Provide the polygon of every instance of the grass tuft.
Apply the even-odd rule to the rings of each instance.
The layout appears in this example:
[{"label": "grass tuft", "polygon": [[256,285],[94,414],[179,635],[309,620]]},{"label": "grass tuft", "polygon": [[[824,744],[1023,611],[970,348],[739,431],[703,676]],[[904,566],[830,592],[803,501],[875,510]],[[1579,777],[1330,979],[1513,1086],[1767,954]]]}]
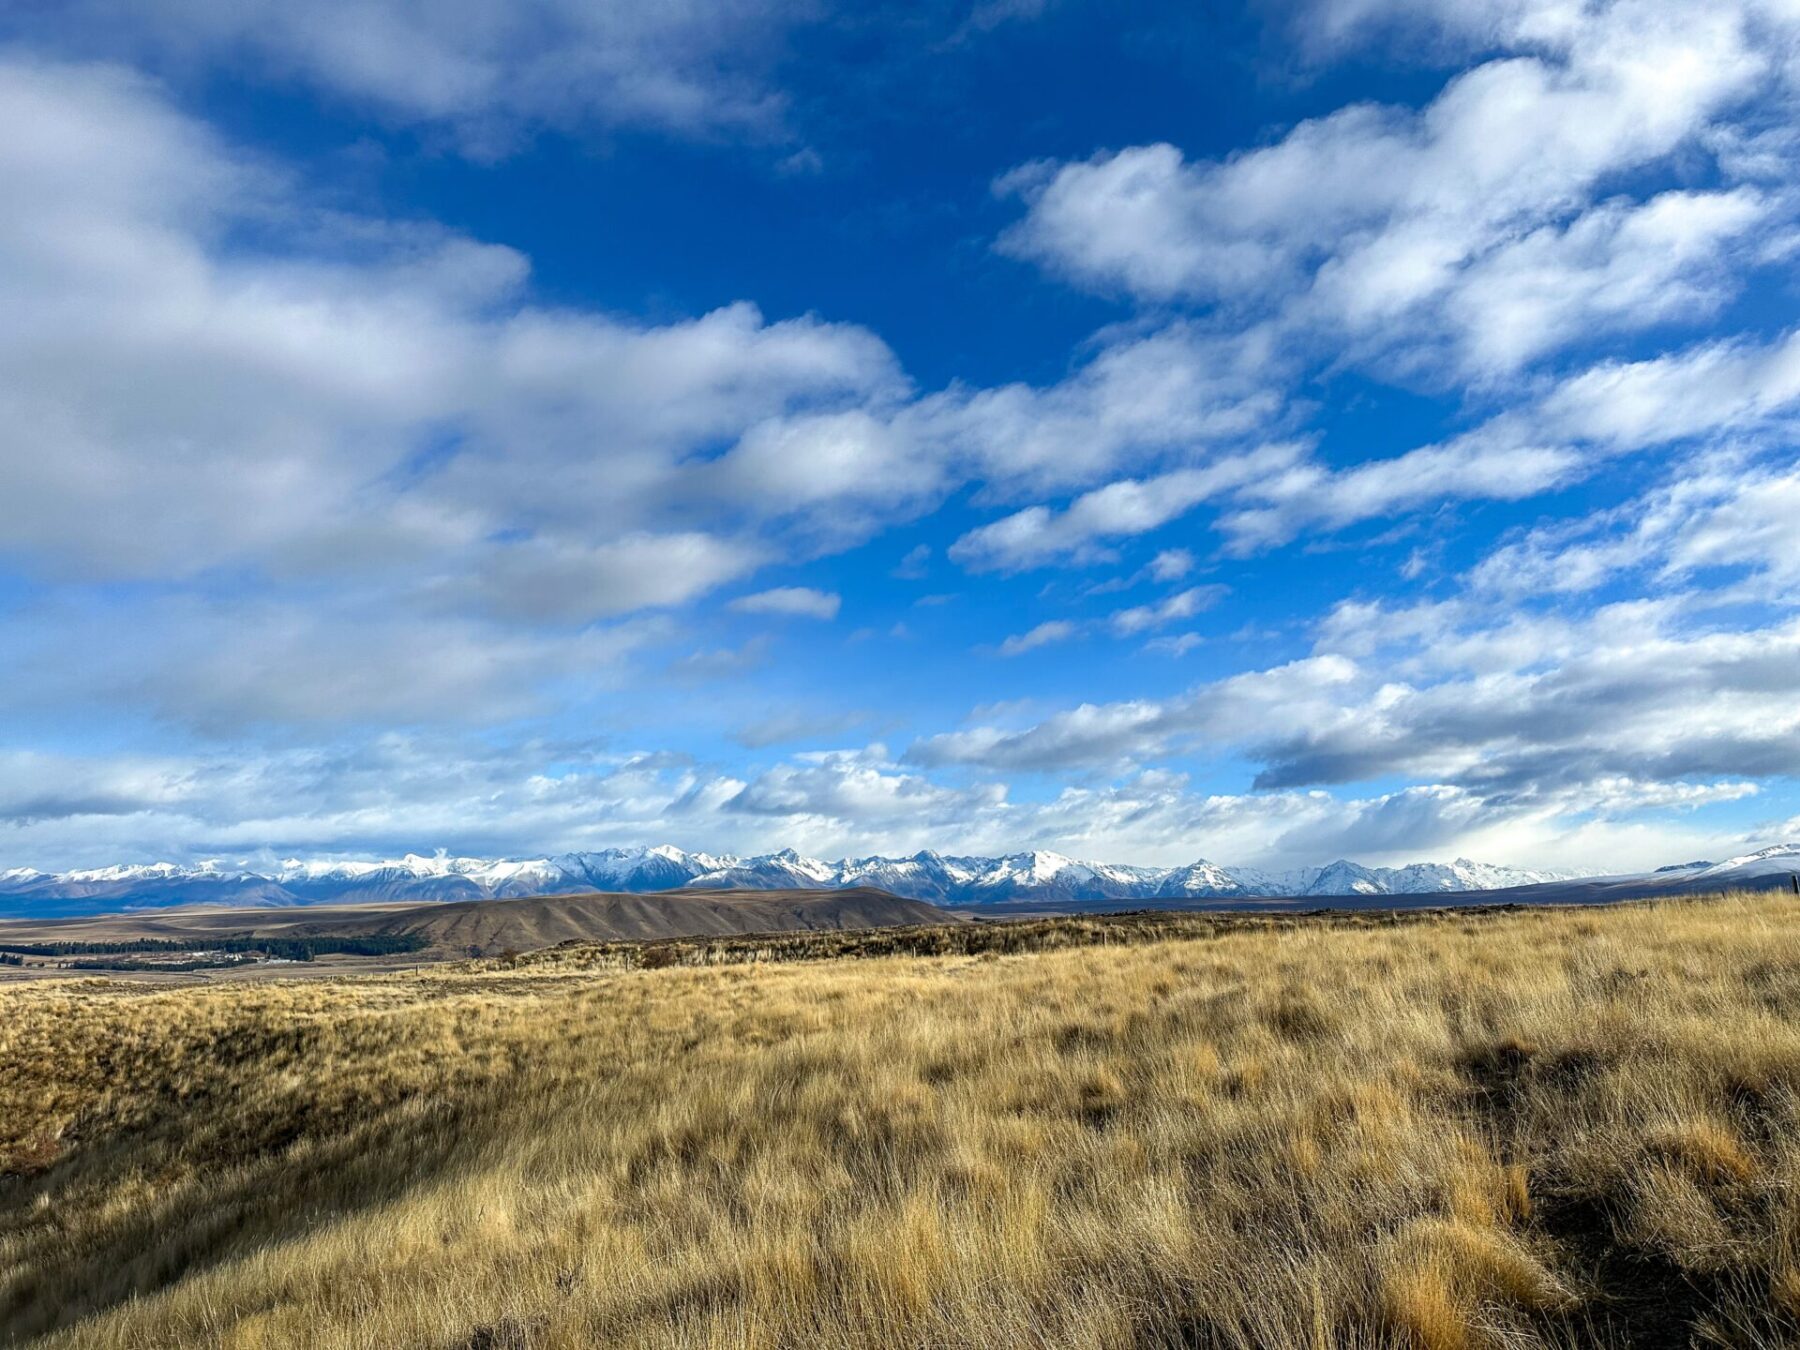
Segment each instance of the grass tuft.
[{"label": "grass tuft", "polygon": [[1594,910],[1261,918],[1173,915],[571,947],[401,975],[175,988],[101,979],[0,986],[0,1343],[125,1350],[141,1347],[531,1347],[1158,1347],[1464,1350],[1706,1344],[1758,1349],[1800,1343],[1800,902],[1765,895]]}]

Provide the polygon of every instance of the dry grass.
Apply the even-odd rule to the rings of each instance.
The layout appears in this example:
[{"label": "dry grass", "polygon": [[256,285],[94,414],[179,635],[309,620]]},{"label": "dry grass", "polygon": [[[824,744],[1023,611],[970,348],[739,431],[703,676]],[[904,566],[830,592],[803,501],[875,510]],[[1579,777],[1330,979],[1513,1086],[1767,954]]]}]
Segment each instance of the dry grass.
[{"label": "dry grass", "polygon": [[0,988],[0,1339],[102,1347],[968,1346],[1462,1347],[1792,1345],[1800,1327],[1800,902],[1745,896],[1703,903],[1350,922],[1047,926],[1035,951],[876,956],[881,935],[786,953],[868,957],[779,963],[757,948],[682,947],[665,969],[630,969],[594,950],[399,977],[156,990],[119,981],[41,983]]}]

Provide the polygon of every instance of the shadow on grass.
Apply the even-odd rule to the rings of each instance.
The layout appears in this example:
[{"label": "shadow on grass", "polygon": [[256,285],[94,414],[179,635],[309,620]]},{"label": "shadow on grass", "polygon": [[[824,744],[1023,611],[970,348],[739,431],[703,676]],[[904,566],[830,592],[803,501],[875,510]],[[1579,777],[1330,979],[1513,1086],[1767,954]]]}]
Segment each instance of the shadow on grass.
[{"label": "shadow on grass", "polygon": [[[228,1128],[204,1133],[195,1126],[210,1113],[168,1100],[143,1124],[82,1141],[36,1175],[0,1177],[0,1238],[10,1242],[17,1257],[0,1286],[0,1344],[13,1344],[73,1325],[134,1298],[152,1295],[218,1265],[388,1203],[437,1179],[477,1151],[510,1101],[508,1074],[485,1081],[459,1084],[455,1096],[418,1089],[396,1094],[363,1112],[252,1110],[236,1115]],[[141,1189],[144,1198],[129,1205],[115,1203],[121,1184]]]},{"label": "shadow on grass", "polygon": [[[1556,1159],[1540,1160],[1533,1189],[1541,1196],[1524,1230],[1548,1239],[1562,1254],[1561,1264],[1579,1278],[1588,1294],[1576,1308],[1537,1314],[1537,1327],[1554,1345],[1628,1347],[1632,1350],[1682,1350],[1701,1345],[1764,1350],[1768,1347],[1800,1344],[1800,1326],[1778,1313],[1755,1309],[1768,1285],[1767,1271],[1744,1269],[1698,1271],[1685,1268],[1664,1252],[1624,1240],[1614,1198],[1586,1193],[1557,1174]],[[1591,1048],[1546,1052],[1527,1042],[1509,1038],[1469,1050],[1460,1064],[1475,1116],[1499,1145],[1500,1156],[1511,1159],[1533,1097],[1574,1098],[1588,1092],[1607,1067],[1606,1056]]]}]

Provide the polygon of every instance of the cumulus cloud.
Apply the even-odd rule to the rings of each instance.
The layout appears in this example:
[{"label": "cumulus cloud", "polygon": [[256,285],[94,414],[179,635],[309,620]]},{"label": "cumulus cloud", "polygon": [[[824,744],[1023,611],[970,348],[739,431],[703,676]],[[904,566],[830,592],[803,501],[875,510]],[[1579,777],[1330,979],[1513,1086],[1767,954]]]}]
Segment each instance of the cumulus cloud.
[{"label": "cumulus cloud", "polygon": [[82,0],[72,4],[15,11],[9,29],[83,55],[133,55],[173,68],[209,63],[293,81],[400,122],[449,128],[472,152],[491,154],[509,147],[519,130],[544,125],[574,130],[643,124],[693,135],[725,131],[771,137],[781,133],[786,100],[767,79],[786,32],[817,14],[811,3],[689,3],[685,0],[621,0],[598,6],[566,0],[531,0],[499,8],[463,3],[409,4],[399,0],[326,0],[303,7],[253,0],[246,3]]},{"label": "cumulus cloud", "polygon": [[1446,320],[1461,336],[1465,365],[1476,373],[1508,372],[1598,330],[1646,327],[1669,321],[1692,323],[1713,314],[1736,290],[1747,259],[1733,256],[1776,215],[1773,201],[1750,187],[1721,192],[1665,192],[1641,204],[1604,201],[1566,225],[1547,225],[1497,246],[1466,268],[1460,283],[1446,298]]},{"label": "cumulus cloud", "polygon": [[[1047,382],[918,389],[876,333],[820,315],[769,316],[747,301],[656,323],[540,299],[525,255],[432,223],[347,213],[189,114],[169,90],[122,67],[0,55],[0,178],[0,552],[13,576],[0,638],[16,658],[0,702],[21,726],[106,709],[128,740],[143,718],[233,751],[97,756],[0,749],[0,830],[12,858],[62,863],[162,851],[433,848],[526,852],[668,838],[693,846],[857,851],[1038,846],[1136,861],[1406,861],[1438,848],[1507,861],[1591,861],[1714,851],[1697,818],[1790,774],[1800,730],[1793,704],[1796,480],[1789,448],[1800,398],[1800,334],[1693,335],[1793,249],[1792,19],[1771,3],[1326,0],[1319,49],[1336,52],[1390,26],[1435,34],[1434,56],[1478,61],[1418,108],[1356,103],[1217,161],[1150,144],[1016,170],[998,186],[1025,206],[1003,249],[1136,306]],[[1468,500],[1530,501],[1638,454],[1646,490],[1567,522],[1530,515],[1465,576],[1435,576],[1430,599],[1339,592],[1300,659],[1232,672],[1223,643],[1186,692],[1102,699],[919,725],[904,755],[875,746],[716,764],[521,733],[573,706],[600,725],[636,723],[658,691],[628,681],[637,660],[682,680],[736,681],[777,655],[778,631],[720,647],[716,611],[833,620],[841,608],[830,582],[755,589],[764,568],[801,568],[955,502],[945,534],[877,546],[902,577],[923,575],[936,549],[975,574],[1121,561],[1116,579],[1074,591],[1092,607],[1004,639],[1004,656],[1104,633],[1178,655],[1201,639],[1181,629],[1224,591],[1189,579],[1302,536]],[[251,6],[106,8],[115,51],[175,69],[254,69],[491,153],[532,125],[781,136],[770,45],[811,9],[524,5],[497,17],[373,6],[279,14]],[[1382,445],[1311,424],[1348,375],[1458,398],[1451,434]],[[741,748],[831,741],[873,718],[757,704],[717,710]],[[1223,779],[1251,766],[1239,792],[1197,792],[1174,763]],[[1206,512],[1224,556],[1197,543],[1174,523]],[[1146,586],[1110,615],[1095,595]],[[92,33],[102,0],[67,10]]]},{"label": "cumulus cloud", "polygon": [[1223,584],[1188,588],[1150,604],[1132,607],[1115,612],[1108,620],[1115,635],[1131,636],[1178,621],[1190,618],[1215,605],[1229,591]]},{"label": "cumulus cloud", "polygon": [[[1297,126],[1272,144],[1219,161],[1190,162],[1171,144],[1136,146],[1070,164],[1029,164],[998,181],[1000,193],[1025,199],[1028,213],[1001,238],[1004,250],[1044,264],[1079,283],[1159,301],[1218,303],[1252,311],[1272,305],[1278,323],[1313,340],[1347,337],[1372,358],[1407,345],[1410,360],[1424,360],[1447,337],[1464,373],[1507,372],[1579,334],[1703,315],[1732,293],[1741,275],[1725,258],[1781,204],[1752,190],[1671,193],[1642,203],[1597,197],[1606,185],[1697,143],[1754,93],[1786,79],[1776,53],[1792,37],[1791,20],[1755,4],[1690,7],[1619,3],[1574,11],[1566,6],[1499,8],[1480,29],[1507,53],[1458,75],[1422,110],[1359,103]],[[1783,42],[1763,41],[1766,25],[1785,25]]]},{"label": "cumulus cloud", "polygon": [[1037,625],[1025,633],[1010,636],[1001,643],[998,650],[1002,656],[1017,656],[1045,646],[1069,640],[1080,632],[1079,625],[1067,620],[1049,620]]},{"label": "cumulus cloud", "polygon": [[[1216,604],[1229,590],[1223,584],[1188,588],[1147,604],[1123,608],[1108,615],[1101,626],[1115,637],[1134,637],[1195,616]],[[1044,621],[1024,633],[1008,636],[997,649],[1002,656],[1018,656],[1051,644],[1069,641],[1096,626],[1065,619]],[[1165,640],[1156,648],[1180,656],[1202,640],[1197,634],[1186,634],[1178,638]]]},{"label": "cumulus cloud", "polygon": [[979,390],[952,389],[922,400],[905,421],[923,439],[939,443],[978,473],[991,498],[1087,487],[1146,465],[1194,466],[1280,423],[1287,410],[1274,380],[1277,362],[1268,342],[1252,331],[1223,336],[1187,322],[1170,322],[1152,328],[1105,335],[1092,359],[1056,383],[1044,387],[1015,383]]},{"label": "cumulus cloud", "polygon": [[1610,457],[1788,424],[1800,403],[1800,332],[1767,341],[1711,341],[1643,361],[1599,363],[1558,383],[1538,401],[1499,414],[1469,432],[1445,442],[1334,471],[1310,461],[1247,486],[1221,522],[1239,551],[1249,551],[1285,541],[1307,524],[1339,527],[1430,503],[1471,499],[1521,500],[1585,477]]},{"label": "cumulus cloud", "polygon": [[1629,864],[1730,851],[1719,835],[1671,823],[1652,837],[1628,822],[1570,822],[1534,804],[1495,805],[1455,786],[1426,785],[1365,797],[1338,797],[1322,791],[1213,794],[1195,792],[1183,775],[1149,770],[1105,786],[1067,786],[1045,801],[1015,801],[1001,784],[946,788],[890,760],[881,746],[794,756],[745,779],[671,754],[612,751],[594,744],[534,741],[498,744],[389,733],[352,747],[287,751],[264,756],[78,756],[0,752],[0,833],[10,864],[58,868],[132,860],[218,858],[255,864],[295,854],[378,857],[442,847],[460,854],[527,856],[666,840],[691,848],[751,852],[778,840],[823,857],[877,851],[903,855],[923,846],[970,854],[1038,846],[1096,859],[1174,866],[1204,856],[1233,865],[1287,866],[1352,854],[1371,863],[1399,863],[1442,851],[1514,860]]},{"label": "cumulus cloud", "polygon": [[[542,840],[629,842],[634,829],[677,824],[689,812],[709,817],[744,785],[728,776],[704,775],[678,756],[606,752],[595,745],[527,740],[495,745],[478,740],[388,732],[364,742],[267,753],[149,757],[0,756],[0,834],[14,858],[98,862],[106,858],[226,855],[276,857],[294,851],[392,853],[453,843],[472,851],[539,852]],[[97,823],[90,799],[99,797],[109,818],[104,842],[83,838]],[[37,805],[20,801],[19,780],[28,776],[40,784]],[[52,796],[63,803],[53,812],[42,803]]]},{"label": "cumulus cloud", "polygon": [[[259,559],[286,573],[372,568],[453,595],[464,575],[473,601],[571,622],[687,598],[735,578],[775,553],[839,548],[931,506],[951,487],[978,476],[994,494],[1049,483],[1077,485],[1253,429],[1274,414],[1254,344],[1217,344],[1178,326],[1109,343],[1061,384],[914,394],[885,344],[866,330],[809,317],[771,322],[749,303],[658,326],[529,303],[523,257],[423,224],[354,219],[314,209],[275,168],[238,154],[141,78],[111,67],[56,65],[13,55],[0,68],[0,109],[17,129],[0,158],[19,205],[0,228],[4,434],[0,487],[13,507],[0,522],[0,546],[38,569],[85,577],[176,576]],[[248,253],[223,241],[254,221],[267,246]]]},{"label": "cumulus cloud", "polygon": [[749,543],[721,539],[699,531],[653,533],[640,531],[598,544],[585,544],[568,538],[533,540],[494,550],[474,582],[457,584],[454,595],[438,594],[441,601],[461,603],[479,599],[499,616],[579,624],[639,609],[682,604],[754,569],[764,553]]},{"label": "cumulus cloud", "polygon": [[[1446,603],[1393,613],[1376,604],[1332,616],[1314,657],[1203,684],[1178,697],[1079,705],[1018,729],[980,725],[921,739],[908,756],[923,765],[975,765],[992,771],[1060,774],[1118,769],[1178,755],[1243,756],[1260,765],[1253,786],[1278,791],[1405,778],[1451,786],[1479,801],[1564,815],[1735,800],[1756,781],[1786,776],[1800,751],[1800,711],[1792,699],[1794,661],[1800,658],[1800,622],[1790,620],[1757,630],[1680,632],[1665,626],[1678,610],[1627,603],[1581,618],[1542,623],[1523,618],[1486,632],[1474,607]],[[1382,660],[1358,660],[1340,652],[1349,637]]]},{"label": "cumulus cloud", "polygon": [[837,616],[842,602],[839,595],[805,587],[780,587],[737,598],[729,603],[729,608],[739,613],[813,618],[820,620],[831,620]]},{"label": "cumulus cloud", "polygon": [[[1079,496],[1060,512],[1043,505],[1029,507],[966,533],[949,549],[949,557],[971,571],[1017,571],[1058,561],[1071,562],[1097,561],[1110,556],[1100,541],[1146,533],[1169,523],[1208,499],[1285,472],[1299,461],[1303,448],[1294,444],[1274,444],[1223,456],[1208,466],[1176,469],[1144,480],[1117,480]],[[1166,572],[1177,565],[1177,551],[1159,554],[1161,571]]]},{"label": "cumulus cloud", "polygon": [[1389,773],[1432,777],[1498,798],[1579,793],[1598,780],[1644,784],[1659,793],[1672,781],[1761,779],[1786,774],[1800,745],[1800,712],[1791,705],[1791,677],[1779,672],[1800,653],[1800,628],[1791,622],[1748,632],[1659,635],[1585,644],[1579,652],[1544,669],[1525,668],[1415,687],[1399,684],[1381,685],[1346,703],[1337,719],[1268,730],[1254,752],[1264,765],[1255,782],[1268,787],[1368,781]]},{"label": "cumulus cloud", "polygon": [[1178,742],[1234,744],[1250,729],[1280,724],[1302,725],[1312,717],[1335,713],[1334,692],[1358,679],[1355,664],[1336,656],[1322,656],[1228,678],[1172,701],[1131,700],[1105,704],[1082,704],[1019,731],[983,726],[926,737],[909,748],[908,757],[925,765],[974,764],[992,769],[1055,772],[1083,768],[1127,765],[1161,754]]},{"label": "cumulus cloud", "polygon": [[[887,395],[900,379],[886,347],[866,331],[805,319],[769,324],[747,304],[658,328],[522,304],[520,256],[431,229],[319,217],[260,165],[245,164],[138,78],[109,68],[52,66],[13,58],[0,65],[0,111],[16,129],[0,157],[19,204],[0,227],[0,369],[4,369],[0,546],[40,568],[85,576],[180,575],[257,556],[318,573],[366,561],[428,577],[477,569],[484,601],[579,618],[683,598],[742,572],[757,552],[746,540],[666,530],[676,502],[699,490],[683,457],[700,441],[738,438],[822,404]],[[274,210],[314,226],[284,250],[248,254],[223,248],[220,235]],[[611,520],[615,539],[594,539],[597,516]]]},{"label": "cumulus cloud", "polygon": [[1793,548],[1792,527],[1800,512],[1800,469],[1747,462],[1743,453],[1729,451],[1683,464],[1665,484],[1613,510],[1573,522],[1540,527],[1490,553],[1471,571],[1470,584],[1478,593],[1507,597],[1584,594],[1633,573],[1667,587],[1677,587],[1710,568],[1715,579],[1704,591],[1687,595],[1688,605],[1718,606],[1749,601],[1790,602],[1800,584],[1800,551]]},{"label": "cumulus cloud", "polygon": [[125,710],[210,737],[317,735],[335,728],[489,724],[552,712],[577,691],[596,692],[621,685],[636,658],[673,637],[666,621],[651,617],[569,631],[528,629],[475,616],[440,613],[392,613],[385,605],[327,599],[171,595],[141,602],[126,615],[95,603],[46,605],[0,624],[20,669],[0,690],[0,708],[17,720],[60,714],[84,719]]},{"label": "cumulus cloud", "polygon": [[[1791,107],[1800,82],[1792,55],[1800,34],[1790,9],[1753,0],[1697,8],[1633,0],[1574,7],[1552,0],[1503,0],[1464,7],[1425,0],[1327,0],[1303,7],[1308,38],[1329,55],[1388,31],[1429,29],[1443,45],[1437,60],[1481,55],[1420,109],[1356,102],[1221,160],[1193,161],[1171,144],[1134,145],[1080,161],[1027,163],[997,180],[997,192],[1026,206],[998,246],[1076,283],[1155,307],[1204,313],[1216,334],[1243,333],[1257,344],[1271,390],[1322,364],[1475,393],[1501,410],[1466,435],[1339,469],[1305,455],[1241,483],[1201,484],[1183,476],[1120,481],[1057,508],[1034,504],[964,535],[953,556],[978,571],[1106,560],[1109,539],[1155,529],[1204,503],[1219,503],[1231,550],[1244,554],[1283,543],[1305,527],[1333,529],[1460,499],[1524,500],[1586,477],[1597,458],[1713,434],[1786,409],[1792,401],[1791,341],[1708,340],[1661,357],[1603,360],[1550,381],[1532,372],[1599,338],[1709,322],[1765,267],[1791,252],[1797,201],[1792,145],[1768,125],[1771,109]],[[1692,187],[1695,164],[1709,165],[1716,184]]]},{"label": "cumulus cloud", "polygon": [[1195,565],[1195,558],[1189,550],[1176,548],[1159,551],[1153,558],[1148,569],[1153,579],[1160,582],[1170,582],[1182,579],[1192,571]]},{"label": "cumulus cloud", "polygon": [[885,831],[910,821],[921,829],[938,827],[960,815],[977,814],[1003,803],[1006,789],[992,784],[970,789],[948,788],[902,770],[888,760],[885,747],[874,745],[862,750],[805,753],[756,777],[725,803],[725,810],[798,820],[810,817],[859,822],[880,820]]}]

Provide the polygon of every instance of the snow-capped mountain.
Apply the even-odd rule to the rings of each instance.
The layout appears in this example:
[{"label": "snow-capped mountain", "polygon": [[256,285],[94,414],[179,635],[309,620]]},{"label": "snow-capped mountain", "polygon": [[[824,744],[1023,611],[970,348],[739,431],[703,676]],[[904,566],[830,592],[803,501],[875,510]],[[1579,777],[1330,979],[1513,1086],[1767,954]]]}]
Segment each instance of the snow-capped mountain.
[{"label": "snow-capped mountain", "polygon": [[193,904],[251,906],[377,901],[448,901],[590,891],[645,892],[676,889],[836,889],[864,885],[943,905],[983,905],[1007,902],[1085,902],[1217,898],[1402,895],[1491,889],[1567,879],[1571,874],[1498,867],[1462,860],[1373,869],[1342,860],[1325,866],[1273,872],[1229,868],[1204,860],[1173,868],[1147,868],[1078,860],[1044,850],[995,857],[947,856],[926,850],[902,859],[879,856],[827,861],[789,850],[747,857],[689,852],[663,844],[646,848],[617,848],[531,859],[490,859],[410,854],[394,861],[290,860],[262,869],[211,862],[185,866],[170,863],[134,864],[50,874],[22,868],[0,872],[0,911],[38,914]]},{"label": "snow-capped mountain", "polygon": [[847,863],[830,863],[804,856],[790,848],[771,854],[745,859],[730,858],[712,859],[716,866],[691,876],[680,884],[688,887],[712,889],[746,888],[751,889],[791,889],[834,888],[843,886],[842,873]]},{"label": "snow-capped mountain", "polygon": [[1162,894],[1171,897],[1183,896],[1210,897],[1249,893],[1253,879],[1262,876],[1248,869],[1233,871],[1201,859],[1188,865],[1171,869],[1162,876],[1158,884]]},{"label": "snow-capped mountain", "polygon": [[1730,886],[1773,876],[1783,876],[1800,873],[1800,844],[1791,843],[1772,846],[1719,862],[1693,862],[1662,871],[1679,871],[1684,880],[1698,881],[1709,885]]}]

